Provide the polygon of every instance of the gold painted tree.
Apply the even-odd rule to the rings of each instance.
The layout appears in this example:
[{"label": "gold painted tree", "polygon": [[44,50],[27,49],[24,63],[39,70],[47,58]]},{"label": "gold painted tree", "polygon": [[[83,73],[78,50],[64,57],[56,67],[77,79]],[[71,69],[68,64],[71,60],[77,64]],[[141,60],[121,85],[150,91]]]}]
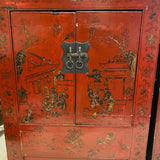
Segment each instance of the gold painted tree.
[{"label": "gold painted tree", "polygon": [[110,35],[107,36],[116,43],[120,49],[122,54],[123,54],[124,60],[127,61],[129,66],[128,66],[130,70],[130,73],[132,81],[134,81],[135,76],[136,60],[136,54],[134,53],[130,50],[127,51],[126,48],[128,44],[128,43],[125,42],[126,34],[126,32],[124,32],[122,41],[121,43],[116,39],[114,38]]}]

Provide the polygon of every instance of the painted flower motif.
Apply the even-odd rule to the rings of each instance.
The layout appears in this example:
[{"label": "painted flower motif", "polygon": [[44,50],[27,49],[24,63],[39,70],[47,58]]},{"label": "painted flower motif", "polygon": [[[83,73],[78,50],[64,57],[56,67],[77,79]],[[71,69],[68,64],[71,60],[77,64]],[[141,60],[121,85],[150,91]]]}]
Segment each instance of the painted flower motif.
[{"label": "painted flower motif", "polygon": [[80,152],[83,147],[83,142],[81,138],[80,137],[84,134],[82,134],[80,129],[78,129],[72,128],[74,129],[69,129],[68,132],[67,136],[65,138],[65,143],[71,144],[72,146],[76,151],[76,152]]}]

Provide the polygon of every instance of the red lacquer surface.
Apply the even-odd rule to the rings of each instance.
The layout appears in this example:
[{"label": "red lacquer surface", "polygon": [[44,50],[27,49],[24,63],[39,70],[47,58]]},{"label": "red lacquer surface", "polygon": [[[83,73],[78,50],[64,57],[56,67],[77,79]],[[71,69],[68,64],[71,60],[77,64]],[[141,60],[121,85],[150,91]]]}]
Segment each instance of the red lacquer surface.
[{"label": "red lacquer surface", "polygon": [[131,125],[131,119],[134,95],[134,87],[136,67],[136,62],[138,51],[140,31],[141,21],[141,12],[118,12],[109,11],[105,12],[77,12],[77,21],[78,25],[77,30],[77,41],[88,41],[91,46],[88,54],[89,56],[89,61],[88,63],[89,71],[87,75],[81,74],[76,74],[76,92],[77,90],[76,99],[77,104],[76,107],[76,122],[82,124],[115,125]]},{"label": "red lacquer surface", "polygon": [[[64,40],[70,42],[74,42],[75,28],[75,21],[74,13],[61,13],[57,14],[32,12],[30,13],[16,13],[11,13],[11,18],[13,38],[13,46],[15,55],[15,59],[17,59],[16,64],[19,63],[19,67],[16,67],[17,73],[17,91],[19,95],[19,109],[21,122],[46,123],[73,123],[74,111],[74,94],[74,73],[69,73],[65,74],[61,73],[62,63],[61,56],[62,58],[63,51],[61,47],[61,44]],[[32,112],[31,115],[32,118],[27,120],[27,116],[28,112]],[[20,64],[23,59],[24,63]]]},{"label": "red lacquer surface", "polygon": [[[66,160],[66,158],[64,159],[59,158],[61,159],[57,158],[59,159],[56,158],[43,158],[45,157],[41,158],[43,157],[39,158],[40,157],[36,158],[25,158],[25,160],[52,160],[50,159],[55,160]],[[89,160],[87,159],[72,159],[75,160]]]},{"label": "red lacquer surface", "polygon": [[34,157],[38,156],[41,157],[45,157],[71,158],[81,158],[108,159],[112,159],[113,157],[119,159],[124,159],[129,158],[130,146],[131,141],[130,136],[131,136],[131,132],[129,128],[124,128],[123,130],[118,128],[91,127],[87,126],[63,127],[58,126],[56,127],[35,127],[30,131],[26,130],[21,133],[23,150],[23,154],[30,155]]},{"label": "red lacquer surface", "polygon": [[[158,50],[158,2],[136,0],[110,1],[111,0],[101,1],[78,0],[48,1],[4,1],[0,2],[1,9],[0,10],[0,61],[1,97],[7,148],[9,160],[23,160],[58,159],[62,160],[67,159],[120,159],[141,160],[145,159],[145,154],[147,142],[149,121]],[[63,51],[61,45],[62,41],[72,42],[76,41],[81,42],[90,42],[90,47],[88,53],[89,59],[88,64],[89,72],[86,74],[79,73],[75,76],[72,72],[64,74],[60,71],[62,67],[62,59]],[[112,59],[117,59],[121,61],[116,63]]]}]

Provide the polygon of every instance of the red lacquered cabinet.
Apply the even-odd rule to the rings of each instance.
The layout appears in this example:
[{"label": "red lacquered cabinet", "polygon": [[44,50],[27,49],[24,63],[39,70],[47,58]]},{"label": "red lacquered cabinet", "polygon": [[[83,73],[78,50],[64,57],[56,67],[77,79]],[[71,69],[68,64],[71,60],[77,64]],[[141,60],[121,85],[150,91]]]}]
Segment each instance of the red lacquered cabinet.
[{"label": "red lacquered cabinet", "polygon": [[66,160],[64,159],[82,160],[93,159],[98,160],[103,159],[108,160],[112,159],[123,160],[144,160],[145,158],[149,123],[153,89],[157,60],[159,35],[158,28],[158,2],[149,0],[145,1],[120,0],[68,0],[50,1],[25,0],[21,1],[3,0],[0,4],[0,77],[1,83],[0,87],[8,157],[8,160]]}]

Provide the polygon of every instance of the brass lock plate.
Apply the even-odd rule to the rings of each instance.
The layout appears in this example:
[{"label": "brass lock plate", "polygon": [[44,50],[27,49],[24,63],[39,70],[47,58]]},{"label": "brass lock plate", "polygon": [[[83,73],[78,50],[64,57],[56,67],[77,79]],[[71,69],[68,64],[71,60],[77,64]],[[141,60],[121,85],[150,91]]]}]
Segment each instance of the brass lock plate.
[{"label": "brass lock plate", "polygon": [[63,50],[63,54],[62,58],[63,62],[63,66],[61,70],[64,73],[69,73],[67,72],[76,73],[85,73],[85,74],[89,72],[88,65],[89,56],[88,58],[88,52],[90,45],[88,42],[81,43],[79,42],[73,42],[71,43],[63,41],[61,45]]}]

